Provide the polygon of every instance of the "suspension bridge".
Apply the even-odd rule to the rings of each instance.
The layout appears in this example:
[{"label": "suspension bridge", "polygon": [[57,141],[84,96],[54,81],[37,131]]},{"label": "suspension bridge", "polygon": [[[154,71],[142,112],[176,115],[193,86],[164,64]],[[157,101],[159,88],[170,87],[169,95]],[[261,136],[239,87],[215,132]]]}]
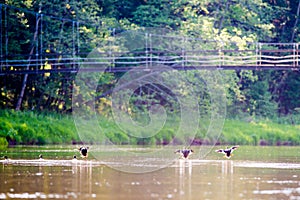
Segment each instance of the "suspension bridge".
[{"label": "suspension bridge", "polygon": [[[80,68],[80,72],[126,72],[138,66],[142,70],[150,70],[154,66],[164,65],[176,70],[239,70],[243,69],[250,70],[296,70],[300,69],[299,60],[299,43],[279,43],[245,42],[241,44],[236,42],[226,43],[219,41],[207,41],[197,38],[182,37],[171,33],[166,34],[159,31],[119,31],[115,29],[104,27],[100,24],[89,23],[71,19],[67,19],[44,14],[42,11],[34,12],[2,4],[0,4],[0,75],[21,74],[58,73],[77,73]],[[93,30],[98,38],[89,38],[89,30]],[[19,52],[15,50],[16,45],[24,51]],[[24,30],[23,35],[15,30]]]}]

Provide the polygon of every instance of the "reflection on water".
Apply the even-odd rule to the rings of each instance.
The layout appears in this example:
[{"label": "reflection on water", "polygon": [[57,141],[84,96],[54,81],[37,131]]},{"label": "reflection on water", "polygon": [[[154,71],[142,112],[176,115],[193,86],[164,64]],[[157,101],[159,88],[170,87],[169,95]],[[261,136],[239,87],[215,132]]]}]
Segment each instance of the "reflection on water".
[{"label": "reflection on water", "polygon": [[[238,156],[230,160],[225,159],[222,157],[209,157],[205,160],[201,160],[194,157],[189,160],[177,160],[170,166],[153,172],[137,174],[127,173],[121,172],[110,168],[100,161],[91,159],[87,161],[83,160],[73,161],[71,157],[63,156],[70,159],[63,160],[56,160],[52,158],[42,160],[34,159],[23,160],[14,158],[8,161],[1,160],[0,165],[0,199],[119,199],[148,199],[180,199],[184,200],[213,199],[300,199],[300,168],[299,155],[293,152],[299,152],[299,149],[292,149],[293,153],[285,152],[289,160],[293,160],[293,162],[285,162],[285,160],[272,158],[270,162],[266,162],[269,154],[261,154],[259,158],[248,160],[242,160]],[[26,157],[23,154],[22,159]]]}]

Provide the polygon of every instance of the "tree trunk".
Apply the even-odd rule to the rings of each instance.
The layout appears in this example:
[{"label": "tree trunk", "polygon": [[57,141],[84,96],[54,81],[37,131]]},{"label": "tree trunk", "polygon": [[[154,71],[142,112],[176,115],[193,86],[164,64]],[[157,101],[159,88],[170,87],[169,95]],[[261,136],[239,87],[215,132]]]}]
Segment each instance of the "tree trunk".
[{"label": "tree trunk", "polygon": [[[17,102],[15,110],[17,110],[17,111],[21,109],[21,107],[25,91],[27,83],[28,75],[29,74],[25,74],[23,79],[21,91]],[[36,20],[36,27],[33,40],[33,44],[38,38],[36,37],[38,37],[38,33],[40,17]],[[26,70],[29,70],[29,68],[32,56],[34,52],[34,48],[35,46],[33,45],[30,52],[28,60],[28,64],[26,68]]]},{"label": "tree trunk", "polygon": [[294,40],[295,35],[296,31],[297,27],[296,29],[298,23],[300,11],[300,0],[299,0],[298,7],[296,15],[296,19],[294,24],[292,32],[292,36],[290,42],[293,42]]},{"label": "tree trunk", "polygon": [[218,28],[218,34],[220,34],[223,27],[223,22],[225,18],[225,13],[228,11],[229,7],[229,1],[227,1],[225,5],[227,5],[225,7],[225,11],[221,17]]}]

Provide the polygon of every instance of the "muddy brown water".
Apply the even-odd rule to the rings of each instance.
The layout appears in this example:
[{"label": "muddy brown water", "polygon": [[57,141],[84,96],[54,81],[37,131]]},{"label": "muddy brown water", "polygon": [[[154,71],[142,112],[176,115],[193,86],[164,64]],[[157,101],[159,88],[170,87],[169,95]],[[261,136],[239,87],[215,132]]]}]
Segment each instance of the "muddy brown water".
[{"label": "muddy brown water", "polygon": [[[230,160],[212,151],[204,158],[198,158],[197,154],[191,156],[189,160],[176,159],[170,164],[165,167],[145,173],[131,173],[122,171],[112,167],[111,163],[106,163],[90,156],[87,160],[80,159],[72,160],[74,147],[58,146],[49,146],[47,147],[20,147],[1,150],[0,157],[8,155],[11,160],[0,160],[0,199],[101,199],[108,200],[115,199],[119,200],[164,199],[182,199],[186,200],[215,199],[300,199],[300,147],[261,147],[241,146]],[[40,161],[37,157],[42,151],[44,159]],[[115,161],[114,165],[121,166],[125,163]],[[151,160],[152,164],[157,161]],[[148,167],[144,165],[139,167]]]}]

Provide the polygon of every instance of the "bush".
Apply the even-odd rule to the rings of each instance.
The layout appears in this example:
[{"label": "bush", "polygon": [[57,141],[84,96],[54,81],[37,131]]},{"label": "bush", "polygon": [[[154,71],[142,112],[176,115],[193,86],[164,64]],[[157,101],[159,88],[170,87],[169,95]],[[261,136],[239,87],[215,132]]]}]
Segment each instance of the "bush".
[{"label": "bush", "polygon": [[7,136],[9,132],[13,127],[12,127],[11,123],[8,123],[10,122],[3,120],[5,119],[1,119],[0,124],[0,137],[7,137]]},{"label": "bush", "polygon": [[6,138],[2,137],[0,137],[0,149],[4,148],[8,146],[8,142],[7,142]]},{"label": "bush", "polygon": [[54,113],[36,113],[29,111],[17,112],[13,110],[0,110],[0,137],[5,138],[9,144],[52,144],[71,143],[74,141],[79,141],[73,120],[67,115],[61,115]]},{"label": "bush", "polygon": [[[139,144],[143,145],[166,144],[170,143],[184,145],[187,138],[183,135],[177,135],[174,137],[178,130],[178,123],[181,122],[177,119],[169,120],[163,128],[157,134],[152,137],[144,138],[133,137],[121,130],[115,122],[110,118],[101,116],[97,116],[102,131],[98,134],[95,133],[96,130],[93,124],[87,125],[85,132],[81,134],[83,141],[80,141],[79,136],[77,135],[73,119],[68,115],[61,115],[54,113],[36,113],[29,111],[18,112],[11,110],[0,110],[0,146],[4,146],[16,144],[36,144],[40,145],[47,144],[78,143],[82,142],[87,143],[99,143],[103,142],[105,138],[116,144]],[[237,119],[226,119],[219,142],[229,144],[252,145],[266,144],[273,145],[300,145],[300,125],[290,125],[286,123],[276,123],[266,119],[253,120],[249,122],[242,121]],[[194,139],[200,142],[211,143],[216,141],[210,135],[206,135],[209,125],[209,121],[201,120],[198,131]],[[141,135],[147,136],[146,130]],[[276,121],[280,121],[278,118]]]},{"label": "bush", "polygon": [[23,144],[37,144],[37,136],[35,132],[32,128],[28,127],[26,123],[23,124],[14,126],[16,127],[16,130],[18,134],[21,138],[21,139],[20,143]]},{"label": "bush", "polygon": [[222,142],[234,144],[257,145],[260,143],[263,144],[273,145],[290,144],[300,144],[300,132],[299,134],[300,127],[286,124],[282,124],[274,123],[270,121],[265,121],[261,120],[258,122],[249,122],[251,123],[235,120],[226,120],[221,138]]}]

